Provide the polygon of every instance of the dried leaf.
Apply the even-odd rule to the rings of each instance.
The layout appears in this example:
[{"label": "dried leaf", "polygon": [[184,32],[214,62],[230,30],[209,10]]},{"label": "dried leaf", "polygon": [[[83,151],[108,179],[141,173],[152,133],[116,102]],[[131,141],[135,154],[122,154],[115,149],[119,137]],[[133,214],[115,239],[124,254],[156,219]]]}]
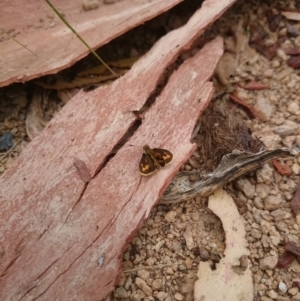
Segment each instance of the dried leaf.
[{"label": "dried leaf", "polygon": [[207,300],[253,301],[253,285],[251,272],[246,261],[249,251],[247,248],[246,233],[242,219],[232,199],[224,190],[220,189],[209,197],[209,207],[221,220],[226,236],[226,247],[223,258],[216,265],[216,270],[211,269],[208,262],[201,262],[199,266],[197,275],[198,279],[195,284],[194,291],[194,301]]},{"label": "dried leaf", "polygon": [[47,123],[48,122],[44,119],[43,104],[45,100],[46,102],[47,96],[44,91],[41,90],[41,88],[37,87],[34,92],[30,106],[28,111],[27,114],[25,124],[26,122],[26,130],[27,134],[31,140],[36,136],[43,130]]},{"label": "dried leaf", "polygon": [[251,118],[258,118],[258,114],[253,107],[252,107],[248,104],[247,103],[247,102],[236,95],[232,94],[230,94],[230,99],[231,99],[237,103],[241,105],[245,108],[247,109],[247,111]]},{"label": "dried leaf", "polygon": [[298,56],[294,56],[290,57],[287,61],[287,64],[291,67],[295,69],[300,67],[300,55],[296,55]]},{"label": "dried leaf", "polygon": [[293,261],[296,257],[295,255],[289,252],[286,252],[280,256],[277,263],[277,267],[280,268],[287,268]]},{"label": "dried leaf", "polygon": [[287,176],[291,175],[292,171],[290,167],[286,164],[281,162],[280,161],[275,159],[274,161],[273,159],[273,164],[279,174],[283,175],[287,175]]},{"label": "dried leaf", "polygon": [[296,215],[300,214],[300,186],[298,186],[297,190],[296,190],[290,203],[291,208],[295,215]]},{"label": "dried leaf", "polygon": [[300,48],[298,47],[294,47],[290,48],[287,48],[284,50],[287,55],[293,55],[291,56],[299,55],[300,53]]},{"label": "dried leaf", "polygon": [[183,201],[199,196],[206,196],[211,194],[215,191],[229,182],[248,172],[255,170],[263,164],[275,158],[292,155],[288,149],[275,149],[277,150],[269,151],[265,150],[255,154],[247,152],[240,152],[236,151],[224,156],[218,167],[211,173],[202,175],[202,180],[192,182],[188,179],[193,172],[181,172],[175,177],[161,199],[163,203],[169,203]]},{"label": "dried leaf", "polygon": [[247,83],[243,88],[247,90],[260,90],[267,89],[270,87],[267,85],[259,82],[253,81],[251,81]]},{"label": "dried leaf", "polygon": [[300,12],[298,11],[282,11],[281,13],[283,16],[289,20],[298,21],[300,21]]},{"label": "dried leaf", "polygon": [[285,243],[285,250],[288,252],[290,252],[296,255],[296,256],[300,256],[300,245],[292,241],[289,241]]},{"label": "dried leaf", "polygon": [[260,44],[264,42],[269,36],[265,30],[261,27],[257,25],[252,24],[251,23],[249,27],[250,31],[250,41],[249,39],[250,44],[254,43],[255,44]]},{"label": "dried leaf", "polygon": [[[56,90],[69,89],[80,88],[91,85],[103,83],[108,82],[106,81],[115,79],[115,76],[113,74],[107,73],[107,69],[104,65],[100,65],[80,72],[77,75],[72,81],[65,80],[61,78],[57,79],[56,83],[52,84],[48,84],[40,81],[36,81],[36,83],[46,89],[52,89]],[[121,76],[125,74],[140,57],[138,56],[136,57],[130,58],[108,63],[109,67],[111,67],[118,76]]]},{"label": "dried leaf", "polygon": [[256,25],[251,24],[250,27],[250,36],[251,34],[250,42],[250,46],[257,50],[259,52],[263,55],[269,60],[272,60],[276,55],[276,53],[281,44],[285,41],[286,37],[283,36],[280,38],[278,40],[275,44],[271,45],[266,45],[265,42],[268,37],[268,35],[264,30],[264,29]]}]

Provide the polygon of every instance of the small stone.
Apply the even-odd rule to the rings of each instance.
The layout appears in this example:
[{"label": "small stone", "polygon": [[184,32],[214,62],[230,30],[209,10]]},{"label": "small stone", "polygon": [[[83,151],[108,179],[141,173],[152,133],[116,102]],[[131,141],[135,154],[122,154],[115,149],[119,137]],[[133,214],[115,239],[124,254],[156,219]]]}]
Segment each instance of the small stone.
[{"label": "small stone", "polygon": [[0,151],[6,151],[12,148],[14,143],[13,142],[13,137],[12,133],[8,132],[4,132],[0,137]]},{"label": "small stone", "polygon": [[296,287],[291,288],[289,291],[288,289],[288,293],[292,295],[292,296],[296,295],[299,291],[300,290]]},{"label": "small stone", "polygon": [[199,212],[197,211],[195,211],[191,213],[191,216],[192,220],[197,221],[199,220]]},{"label": "small stone", "polygon": [[295,163],[296,164],[293,164],[291,168],[293,172],[295,175],[299,175],[300,171],[300,167],[299,164]]},{"label": "small stone", "polygon": [[176,294],[175,292],[174,298],[179,301],[183,300],[184,298],[182,294],[181,296],[181,294],[177,292]]},{"label": "small stone", "polygon": [[168,294],[169,293],[163,292],[158,292],[155,297],[160,301],[163,301],[167,298]]},{"label": "small stone", "polygon": [[280,142],[281,142],[281,139],[279,135],[274,134],[272,130],[267,128],[268,129],[253,132],[253,136],[259,138],[265,145],[267,149],[274,149],[278,147]]},{"label": "small stone", "polygon": [[287,219],[291,217],[291,214],[290,213],[285,211],[281,209],[277,209],[279,210],[272,211],[270,214],[274,217],[275,221],[279,221],[285,219]]},{"label": "small stone", "polygon": [[267,294],[270,298],[274,300],[275,299],[277,299],[278,293],[277,293],[273,290],[271,290],[267,292]]},{"label": "small stone", "polygon": [[140,288],[147,296],[151,296],[152,294],[152,290],[147,284],[144,280],[138,277],[136,277],[135,282],[135,283],[139,289]]},{"label": "small stone", "polygon": [[174,273],[174,269],[173,271],[172,267],[167,267],[166,269],[166,273],[169,275],[173,275]]},{"label": "small stone", "polygon": [[251,236],[256,239],[260,239],[262,235],[262,234],[259,230],[255,229],[252,229],[251,232]]},{"label": "small stone", "polygon": [[255,197],[253,203],[254,206],[259,209],[264,209],[264,205],[262,199],[259,197]]},{"label": "small stone", "polygon": [[140,290],[138,290],[134,292],[130,295],[130,300],[133,301],[139,301],[143,300],[144,297],[145,299],[145,294]]},{"label": "small stone", "polygon": [[278,296],[276,300],[277,301],[290,301],[290,298],[289,297],[279,296]]},{"label": "small stone", "polygon": [[145,270],[139,270],[137,273],[138,277],[142,278],[142,279],[146,280],[148,279],[150,274],[149,271]]},{"label": "small stone", "polygon": [[261,210],[253,210],[253,215],[254,219],[257,224],[260,224],[262,220],[262,217]]},{"label": "small stone", "polygon": [[271,270],[275,268],[278,260],[277,256],[268,256],[260,260],[260,268],[263,270],[271,269],[269,270]]},{"label": "small stone", "polygon": [[180,290],[181,293],[185,295],[193,292],[194,288],[194,281],[195,280],[191,279],[181,285]]},{"label": "small stone", "polygon": [[184,222],[179,221],[181,220],[177,220],[175,223],[176,228],[179,230],[185,230],[187,226],[188,225]]},{"label": "small stone", "polygon": [[127,290],[128,291],[131,286],[133,282],[132,278],[129,276],[127,279],[127,280],[124,286],[125,290]]},{"label": "small stone", "polygon": [[291,271],[295,272],[296,274],[300,274],[300,263],[296,260],[294,260],[290,266]]},{"label": "small stone", "polygon": [[273,170],[268,164],[264,164],[263,167],[256,172],[257,180],[258,183],[271,184],[273,181]]},{"label": "small stone", "polygon": [[277,247],[281,241],[281,238],[278,236],[276,236],[270,235],[269,238],[272,244],[272,245]]},{"label": "small stone", "polygon": [[283,146],[284,146],[289,149],[291,149],[294,143],[296,137],[295,135],[291,135],[289,136],[288,136],[282,139],[282,142]]},{"label": "small stone", "polygon": [[270,196],[264,200],[264,206],[265,210],[274,210],[278,209],[280,205],[282,202],[282,197],[279,195],[275,196]]},{"label": "small stone", "polygon": [[187,269],[191,269],[192,268],[193,260],[191,258],[187,258],[185,261],[186,267]]},{"label": "small stone", "polygon": [[240,179],[237,181],[237,185],[240,190],[244,193],[246,197],[251,198],[255,197],[254,196],[255,190],[254,184],[253,186],[248,179],[244,178],[245,179]]},{"label": "small stone", "polygon": [[114,297],[117,298],[127,298],[128,294],[126,290],[122,287],[118,287],[115,291],[114,293]]},{"label": "small stone", "polygon": [[268,248],[269,246],[269,239],[267,235],[265,234],[263,234],[262,237],[261,242],[264,248]]},{"label": "small stone", "polygon": [[175,253],[180,252],[178,251],[182,251],[182,249],[181,244],[176,241],[173,241],[172,244],[172,248]]},{"label": "small stone", "polygon": [[262,296],[260,299],[260,301],[273,301],[273,300],[265,296]]},{"label": "small stone", "polygon": [[256,186],[256,192],[260,198],[265,199],[269,194],[270,190],[270,186],[263,183],[258,183]]},{"label": "small stone", "polygon": [[[275,76],[278,81],[282,81],[283,79],[287,77],[293,72],[294,72],[293,68],[287,66],[284,68],[279,72],[277,72]],[[274,68],[273,71],[274,72]],[[274,75],[274,73],[272,74]]]},{"label": "small stone", "polygon": [[[285,222],[281,220],[280,220],[276,222],[275,227],[281,232],[287,232],[288,230],[288,228]],[[273,211],[272,213],[276,212],[277,211]],[[275,220],[276,220],[276,219],[274,216]]]},{"label": "small stone", "polygon": [[156,258],[151,257],[147,259],[145,263],[146,263],[146,265],[150,266],[154,265],[157,260]]},{"label": "small stone", "polygon": [[160,240],[155,246],[155,251],[158,252],[159,252],[159,251],[164,244],[165,244],[165,240]]},{"label": "small stone", "polygon": [[296,114],[299,110],[299,104],[297,102],[293,102],[287,107],[287,111],[291,113],[292,114]]},{"label": "small stone", "polygon": [[265,99],[261,97],[261,98],[258,99],[256,104],[254,107],[254,108],[257,112],[258,113],[260,118],[264,121],[265,121],[269,120],[273,113],[274,109],[273,105]]},{"label": "small stone", "polygon": [[297,135],[295,139],[296,146],[297,145],[300,149],[300,135]]},{"label": "small stone", "polygon": [[285,283],[281,281],[280,282],[278,286],[280,291],[284,293],[288,292],[287,291],[287,287]]},{"label": "small stone", "polygon": [[165,216],[165,220],[168,222],[173,222],[175,219],[177,215],[177,212],[175,211],[171,211],[167,212]]},{"label": "small stone", "polygon": [[273,129],[274,133],[279,135],[281,137],[285,137],[296,133],[297,129],[299,126],[297,123],[290,120],[286,120],[284,124],[276,127]]},{"label": "small stone", "polygon": [[83,0],[83,2],[82,6],[85,11],[91,10],[95,9],[99,7],[99,3],[98,0]]},{"label": "small stone", "polygon": [[187,228],[183,235],[186,241],[187,248],[190,250],[191,250],[195,247],[192,235],[192,232],[190,228],[188,226]]},{"label": "small stone", "polygon": [[151,286],[154,291],[158,291],[161,290],[162,286],[162,282],[163,283],[161,279],[155,279],[152,283],[152,285]]},{"label": "small stone", "polygon": [[300,293],[298,292],[297,294],[293,296],[293,301],[296,300],[294,301],[299,300],[300,300]]}]

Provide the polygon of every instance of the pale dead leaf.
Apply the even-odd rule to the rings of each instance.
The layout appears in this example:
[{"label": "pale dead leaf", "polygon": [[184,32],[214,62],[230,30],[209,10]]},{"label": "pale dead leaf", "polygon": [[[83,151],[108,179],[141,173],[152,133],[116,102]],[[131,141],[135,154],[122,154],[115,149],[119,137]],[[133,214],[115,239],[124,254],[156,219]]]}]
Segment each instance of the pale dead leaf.
[{"label": "pale dead leaf", "polygon": [[283,15],[286,19],[296,21],[300,21],[300,14],[299,12],[287,11],[283,11],[282,10],[281,15]]},{"label": "pale dead leaf", "polygon": [[247,244],[245,237],[246,233],[241,217],[231,197],[221,188],[209,197],[209,208],[221,219],[226,236],[226,247],[224,255],[220,262],[216,264],[216,269],[212,271],[208,262],[200,262],[197,275],[198,279],[195,284],[194,295],[195,301],[206,300],[222,301],[226,300],[231,301],[252,301],[254,297],[253,292],[253,288],[252,277],[250,269],[241,264],[241,259],[248,255],[249,251],[246,246]]},{"label": "pale dead leaf", "polygon": [[26,131],[28,136],[31,140],[36,136],[43,130],[47,123],[48,122],[44,119],[43,106],[44,97],[47,97],[47,95],[43,95],[43,93],[40,88],[37,87],[35,91],[34,92],[32,99],[26,118]]}]

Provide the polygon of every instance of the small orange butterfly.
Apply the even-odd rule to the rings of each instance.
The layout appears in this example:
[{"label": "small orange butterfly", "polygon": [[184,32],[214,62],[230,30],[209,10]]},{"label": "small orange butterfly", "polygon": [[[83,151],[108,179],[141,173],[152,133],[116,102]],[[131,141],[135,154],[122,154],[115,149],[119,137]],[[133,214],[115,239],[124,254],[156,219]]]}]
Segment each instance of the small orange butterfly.
[{"label": "small orange butterfly", "polygon": [[148,176],[158,171],[159,168],[165,166],[171,162],[173,158],[173,154],[169,151],[165,149],[156,148],[152,149],[147,145],[146,144],[143,148],[144,152],[142,156],[141,160],[139,164],[139,170],[140,174],[144,176]]}]

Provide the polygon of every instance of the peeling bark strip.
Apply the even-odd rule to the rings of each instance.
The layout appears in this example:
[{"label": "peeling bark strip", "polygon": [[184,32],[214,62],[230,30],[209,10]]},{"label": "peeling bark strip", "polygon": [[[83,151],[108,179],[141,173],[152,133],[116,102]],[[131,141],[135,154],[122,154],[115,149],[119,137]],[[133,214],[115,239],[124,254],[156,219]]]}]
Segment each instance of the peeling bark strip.
[{"label": "peeling bark strip", "polygon": [[[0,178],[0,243],[5,253],[1,259],[0,272],[0,300],[101,300],[111,291],[120,272],[120,259],[123,250],[153,206],[183,162],[191,155],[195,148],[190,142],[190,136],[201,113],[207,105],[213,92],[212,82],[208,82],[223,51],[223,40],[218,38],[208,44],[193,58],[185,62],[170,78],[167,85],[152,107],[145,115],[143,123],[131,138],[101,170],[107,156],[135,121],[135,115],[131,112],[140,108],[152,92],[165,69],[178,55],[185,48],[234,1],[211,0],[204,3],[185,26],[170,33],[162,39],[124,76],[109,86],[101,87],[92,92],[77,94],[51,121],[42,133],[29,144],[12,168]],[[171,150],[174,156],[173,163],[151,178],[141,178],[138,171],[138,164],[143,150],[129,145],[144,145],[146,142],[152,147],[163,147]],[[74,167],[74,156],[82,159],[89,167],[91,179],[87,188]],[[103,267],[99,265],[99,257],[105,257]],[[20,245],[24,246],[16,256],[15,251]]]},{"label": "peeling bark strip", "polygon": [[[18,1],[0,0],[1,22],[6,30],[11,29],[18,33],[18,41],[25,41],[29,48],[34,50],[34,54],[5,35],[6,42],[1,44],[0,66],[6,66],[0,74],[0,87],[8,85],[14,82],[24,82],[44,75],[56,73],[72,65],[79,60],[89,54],[89,50],[85,47],[54,13],[44,0],[37,4],[36,0],[26,0],[20,5]],[[118,36],[168,10],[183,0],[179,0],[127,1],[121,1],[112,5],[105,5],[103,1],[99,1],[99,9],[81,12],[82,0],[64,1],[55,0],[51,2],[65,14],[68,21],[89,44],[94,49],[104,45]],[[32,26],[28,32],[27,25],[40,24],[36,29]],[[38,10],[38,14],[31,13]],[[43,37],[41,40],[41,29]]]}]

